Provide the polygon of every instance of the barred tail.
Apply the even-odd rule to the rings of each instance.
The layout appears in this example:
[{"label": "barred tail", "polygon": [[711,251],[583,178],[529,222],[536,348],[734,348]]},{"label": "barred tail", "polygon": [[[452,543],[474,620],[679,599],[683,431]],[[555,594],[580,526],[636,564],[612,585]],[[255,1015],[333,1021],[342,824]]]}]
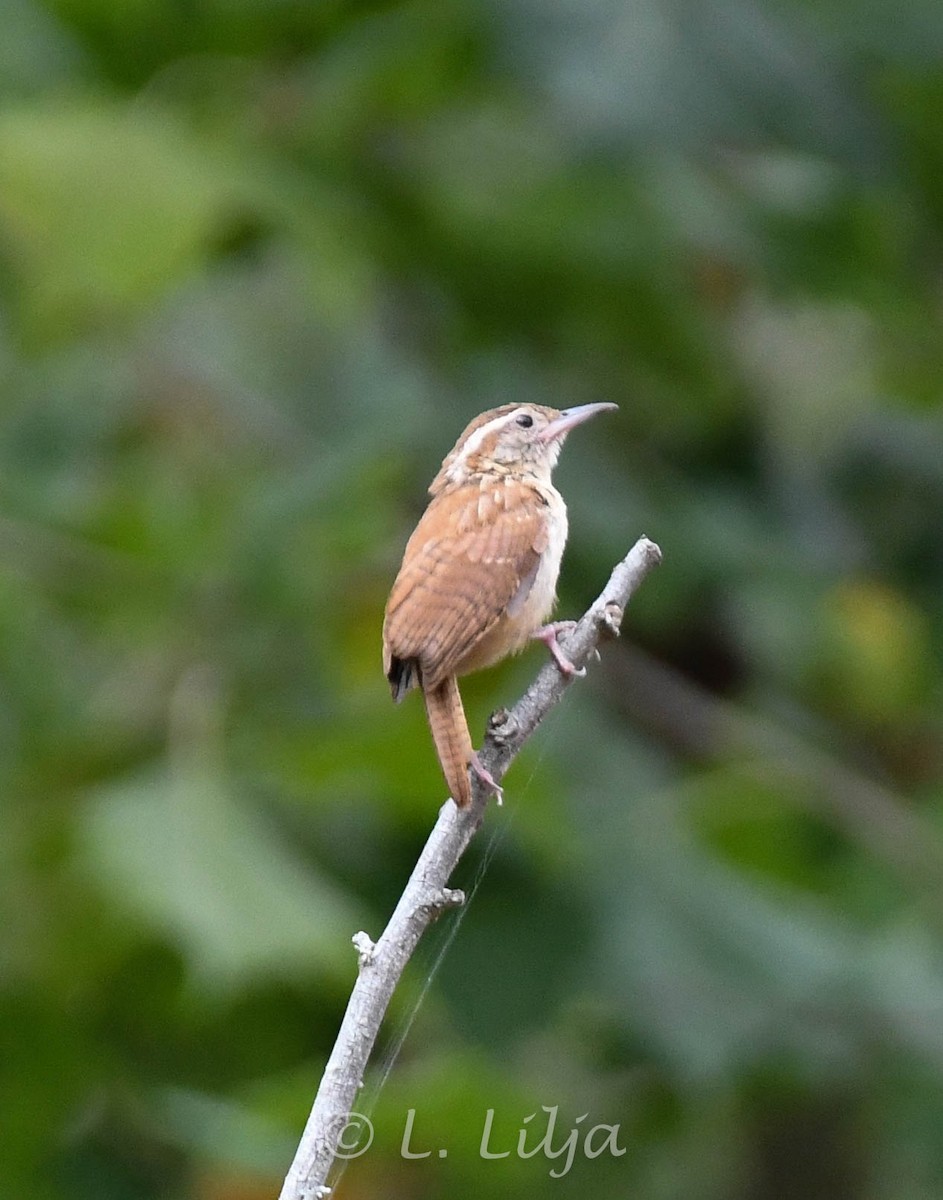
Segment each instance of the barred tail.
[{"label": "barred tail", "polygon": [[446,782],[458,807],[464,807],[471,803],[471,788],[468,765],[473,753],[473,747],[456,677],[450,675],[436,687],[424,693],[427,715],[433,739]]}]

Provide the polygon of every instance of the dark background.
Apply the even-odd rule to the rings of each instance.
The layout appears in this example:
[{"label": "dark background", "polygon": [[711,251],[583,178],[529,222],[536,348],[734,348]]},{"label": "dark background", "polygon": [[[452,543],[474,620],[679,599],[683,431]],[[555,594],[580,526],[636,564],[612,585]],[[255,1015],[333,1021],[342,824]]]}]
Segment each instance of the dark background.
[{"label": "dark background", "polygon": [[[616,1197],[637,1200],[938,1200],[943,1193],[943,529],[943,278],[943,8],[938,0],[525,0],[355,4],[337,0],[3,0],[0,74],[0,1195],[44,1200],[257,1200],[277,1194],[356,971],[351,933],[382,929],[444,794],[418,700],[392,708],[379,664],[381,609],[430,477],[467,420],[503,401],[620,404],[570,439],[556,477],[572,514],[559,613],[579,614],[639,533],[658,540],[666,558],[627,613],[625,636],[569,695],[513,768],[457,883],[480,886],[374,1105],[378,1072],[366,1081],[377,1140],[345,1173],[343,1197]],[[625,1156],[577,1157],[558,1181],[547,1158],[482,1160],[478,1146],[487,1109],[495,1110],[492,1148],[513,1148],[524,1117],[557,1105],[559,1130],[618,1123]],[[520,692],[542,660],[538,648],[466,687],[473,730]],[[382,1065],[455,926],[435,929],[396,998]],[[411,1107],[416,1149],[449,1148],[448,1158],[402,1161],[398,1145]]]}]

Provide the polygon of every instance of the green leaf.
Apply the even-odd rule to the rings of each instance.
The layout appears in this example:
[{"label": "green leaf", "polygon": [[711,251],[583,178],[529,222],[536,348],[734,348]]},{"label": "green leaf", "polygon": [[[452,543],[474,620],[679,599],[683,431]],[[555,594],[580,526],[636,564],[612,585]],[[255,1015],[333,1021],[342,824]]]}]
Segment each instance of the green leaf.
[{"label": "green leaf", "polygon": [[296,974],[334,972],[353,959],[348,940],[363,921],[357,907],[309,863],[303,863],[247,803],[236,795],[222,776],[194,769],[183,772],[158,772],[104,789],[91,798],[82,821],[83,862],[115,900],[180,947],[194,974],[210,984],[230,986],[249,976],[285,972]]},{"label": "green leaf", "polygon": [[0,115],[0,232],[20,285],[16,308],[27,334],[74,334],[97,322],[127,316],[204,262],[213,242],[245,203],[245,190],[223,158],[195,140],[175,118],[155,108],[127,110],[103,104],[75,104],[13,109]]}]

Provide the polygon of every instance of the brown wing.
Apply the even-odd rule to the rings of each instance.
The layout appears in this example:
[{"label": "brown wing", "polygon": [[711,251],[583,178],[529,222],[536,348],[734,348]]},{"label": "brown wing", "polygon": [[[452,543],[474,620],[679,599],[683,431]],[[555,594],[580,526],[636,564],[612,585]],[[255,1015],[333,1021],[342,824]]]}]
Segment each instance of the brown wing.
[{"label": "brown wing", "polygon": [[397,699],[414,683],[412,663],[417,666],[424,687],[433,688],[454,670],[510,606],[518,607],[532,585],[547,539],[547,508],[543,497],[531,487],[498,480],[493,487],[483,488],[476,482],[437,495],[429,505],[407,545],[403,562],[388,602],[384,625],[384,665]]}]

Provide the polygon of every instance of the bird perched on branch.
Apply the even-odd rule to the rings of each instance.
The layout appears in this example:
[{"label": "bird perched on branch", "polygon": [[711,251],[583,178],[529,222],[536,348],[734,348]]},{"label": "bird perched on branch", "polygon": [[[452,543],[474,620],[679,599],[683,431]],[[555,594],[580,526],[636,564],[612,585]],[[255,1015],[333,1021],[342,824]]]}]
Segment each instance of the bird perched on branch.
[{"label": "bird perched on branch", "polygon": [[429,723],[443,773],[455,802],[462,807],[471,802],[469,767],[500,797],[501,790],[474,752],[456,678],[496,663],[536,637],[546,642],[562,672],[576,673],[557,643],[557,632],[571,623],[544,624],[555,602],[556,585],[568,529],[566,505],[550,478],[564,440],[573,427],[616,404],[596,402],[561,411],[535,404],[505,405],[476,416],[459,438],[428,489],[432,498],[409,541],[387,604],[383,628],[384,669],[397,703],[416,684],[423,690]]}]

